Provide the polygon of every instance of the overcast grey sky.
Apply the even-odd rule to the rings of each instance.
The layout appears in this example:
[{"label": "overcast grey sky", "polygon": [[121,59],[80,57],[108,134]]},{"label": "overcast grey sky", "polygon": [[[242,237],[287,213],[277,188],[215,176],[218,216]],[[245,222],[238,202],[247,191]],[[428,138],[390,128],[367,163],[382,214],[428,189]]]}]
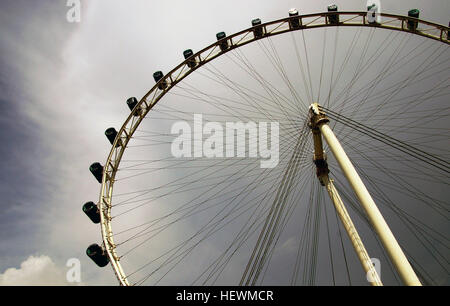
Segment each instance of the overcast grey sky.
[{"label": "overcast grey sky", "polygon": [[[101,241],[100,230],[82,214],[81,205],[88,201],[98,201],[99,186],[88,171],[88,166],[95,161],[105,162],[110,146],[103,133],[107,127],[113,126],[118,129],[129,113],[124,101],[130,96],[142,97],[153,85],[152,73],[157,70],[168,71],[182,61],[182,51],[188,48],[199,50],[213,42],[218,31],[225,31],[230,34],[249,27],[251,19],[258,17],[265,21],[286,17],[290,8],[295,7],[303,14],[325,11],[330,1],[246,0],[213,1],[209,0],[177,1],[111,0],[81,1],[81,23],[69,23],[66,19],[67,8],[65,0],[3,0],[0,4],[0,87],[2,95],[0,99],[0,139],[1,143],[0,176],[1,208],[0,221],[0,284],[65,284],[66,261],[70,258],[80,258],[83,284],[117,284],[111,268],[99,269],[85,256],[85,248],[92,243]],[[422,19],[448,25],[449,0],[411,1],[383,0],[382,5],[383,11],[403,15],[411,8],[420,8]],[[365,8],[366,0],[336,1],[341,11],[359,11]]]}]

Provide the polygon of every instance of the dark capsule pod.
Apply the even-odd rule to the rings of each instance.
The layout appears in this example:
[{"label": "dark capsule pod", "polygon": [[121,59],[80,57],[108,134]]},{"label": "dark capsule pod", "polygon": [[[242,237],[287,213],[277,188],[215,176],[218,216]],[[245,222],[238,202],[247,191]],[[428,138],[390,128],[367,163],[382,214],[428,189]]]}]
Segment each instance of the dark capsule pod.
[{"label": "dark capsule pod", "polygon": [[[133,97],[129,97],[131,98],[127,99],[127,104],[130,110],[133,111],[133,110],[138,103],[138,102],[137,98]],[[139,116],[141,112],[140,108],[133,113],[134,116]]]},{"label": "dark capsule pod", "polygon": [[220,49],[223,51],[227,50],[229,46],[227,41],[225,32],[220,32],[216,34],[217,41],[221,41],[219,45]]},{"label": "dark capsule pod", "polygon": [[[407,23],[407,27],[410,31],[414,31],[417,29],[418,23],[416,20],[408,20]],[[420,13],[418,9],[412,9],[408,11],[408,17],[419,18],[419,13]]]},{"label": "dark capsule pod", "polygon": [[261,25],[261,20],[258,18],[252,20],[252,27],[254,27],[253,31],[255,38],[259,38],[263,36],[263,28],[259,25]]},{"label": "dark capsule pod", "polygon": [[[337,14],[332,14],[328,15],[328,23],[334,25],[338,25],[339,23],[339,15]],[[329,13],[330,12],[337,12],[338,10],[338,8],[336,4],[332,4],[327,7]]]},{"label": "dark capsule pod", "polygon": [[158,83],[158,88],[161,90],[165,90],[163,89],[167,88],[167,84],[166,80],[163,80],[160,82],[161,79],[163,79],[164,75],[161,71],[156,71],[153,75],[155,82]]},{"label": "dark capsule pod", "polygon": [[[105,132],[105,134],[107,138],[111,144],[111,146],[114,142],[118,134],[118,133],[115,128],[111,127],[112,128],[108,128]],[[121,145],[121,139],[119,139],[116,145],[116,147],[122,146]]]},{"label": "dark capsule pod", "polygon": [[97,163],[93,163],[89,168],[90,172],[92,173],[99,183],[102,183],[103,170],[103,166],[100,163],[96,162]]},{"label": "dark capsule pod", "polygon": [[115,128],[111,127],[112,128],[108,128],[105,132],[105,134],[107,138],[111,144],[111,146],[114,142],[117,135],[117,130],[116,132]]},{"label": "dark capsule pod", "polygon": [[183,52],[184,59],[185,58],[187,61],[187,66],[190,68],[194,68],[197,64],[196,60],[193,56],[193,51],[190,49],[188,49]]},{"label": "dark capsule pod", "polygon": [[298,16],[299,14],[297,9],[293,8],[289,10],[289,17],[291,17],[289,21],[289,25],[291,29],[296,29],[300,27],[301,23],[301,21],[299,17]]},{"label": "dark capsule pod", "polygon": [[132,111],[134,108],[138,103],[138,102],[137,98],[133,97],[129,97],[131,98],[127,99],[127,104],[130,110]]},{"label": "dark capsule pod", "polygon": [[97,244],[92,244],[87,248],[86,252],[87,256],[93,260],[99,267],[104,267],[109,264],[109,259],[107,255],[105,250],[100,246]]},{"label": "dark capsule pod", "polygon": [[83,212],[90,218],[92,222],[96,224],[100,223],[101,219],[100,218],[100,214],[97,205],[92,202],[88,202],[84,204],[82,208]]}]

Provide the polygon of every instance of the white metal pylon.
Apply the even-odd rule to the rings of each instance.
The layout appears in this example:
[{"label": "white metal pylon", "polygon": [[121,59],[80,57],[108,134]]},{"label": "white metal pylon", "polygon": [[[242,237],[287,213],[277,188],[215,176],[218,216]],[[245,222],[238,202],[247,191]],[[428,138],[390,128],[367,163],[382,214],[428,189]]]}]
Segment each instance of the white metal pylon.
[{"label": "white metal pylon", "polygon": [[[323,153],[321,134],[323,136],[336,159],[345,176],[350,184],[376,232],[401,278],[406,285],[417,286],[422,285],[390,229],[365,186],[339,142],[331,129],[328,125],[328,120],[324,114],[320,112],[319,107],[317,103],[313,103],[310,107],[310,126],[313,131],[315,150],[314,158],[318,171],[318,176],[324,186],[330,181],[328,178],[328,168]],[[317,159],[322,155],[322,161]],[[363,267],[366,264],[362,261]],[[349,233],[350,239],[352,238]]]},{"label": "white metal pylon", "polygon": [[323,179],[326,188],[340,218],[356,252],[358,257],[359,258],[368,278],[367,278],[373,286],[381,286],[383,285],[379,276],[366,249],[365,248],[359,235],[337,191],[334,186],[333,181],[329,179],[328,175],[324,175]]}]

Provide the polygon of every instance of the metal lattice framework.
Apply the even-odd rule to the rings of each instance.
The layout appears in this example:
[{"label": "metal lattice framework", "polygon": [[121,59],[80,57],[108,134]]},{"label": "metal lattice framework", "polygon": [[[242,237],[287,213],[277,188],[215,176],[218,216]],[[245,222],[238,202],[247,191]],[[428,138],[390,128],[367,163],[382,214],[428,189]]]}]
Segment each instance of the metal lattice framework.
[{"label": "metal lattice framework", "polygon": [[[450,28],[445,26],[411,17],[381,13],[383,23],[369,23],[366,12],[323,12],[319,13],[288,17],[249,28],[219,40],[200,51],[184,61],[164,76],[138,103],[123,124],[116,137],[104,166],[99,203],[98,205],[101,218],[101,230],[104,245],[114,271],[121,285],[129,285],[126,275],[121,266],[120,257],[116,254],[111,223],[111,214],[113,189],[116,173],[127,145],[138,127],[147,114],[169,90],[198,68],[227,52],[263,38],[293,31],[335,26],[366,27],[374,27],[410,33],[450,44],[449,35]],[[339,16],[339,23],[330,22],[329,16]],[[408,22],[416,24],[417,28],[413,30],[408,27]],[[262,29],[262,36],[255,35],[255,29]],[[293,26],[293,20],[299,20],[299,26]],[[220,47],[223,43],[227,43],[227,48]],[[195,59],[195,65],[191,64]]]}]

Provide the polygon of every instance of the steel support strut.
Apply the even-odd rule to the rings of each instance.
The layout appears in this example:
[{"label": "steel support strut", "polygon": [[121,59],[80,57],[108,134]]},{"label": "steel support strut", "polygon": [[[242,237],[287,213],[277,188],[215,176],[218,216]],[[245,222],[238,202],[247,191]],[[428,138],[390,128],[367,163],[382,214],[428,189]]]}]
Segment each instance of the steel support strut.
[{"label": "steel support strut", "polygon": [[343,224],[346,231],[350,239],[360,261],[365,271],[367,276],[367,280],[374,286],[381,286],[383,285],[379,276],[357,231],[339,195],[332,181],[327,174],[322,179],[324,182],[328,193],[334,205],[340,219]]},{"label": "steel support strut", "polygon": [[[367,270],[367,261],[368,255],[340,199],[333,199],[339,196],[328,176],[328,168],[322,146],[321,136],[322,134],[345,176],[349,182],[363,208],[401,278],[406,285],[411,285],[420,286],[421,284],[415,273],[376,205],[342,147],[327,123],[329,122],[328,118],[320,111],[317,103],[310,105],[310,127],[313,132],[315,147],[314,159],[317,169],[317,173],[322,185],[326,186],[332,200],[339,214],[339,208],[343,210],[343,216],[339,215],[344,225],[363,266],[372,277],[372,281],[377,279],[373,276],[373,267],[371,262],[372,270]],[[319,169],[322,163],[327,169]],[[317,158],[322,158],[324,161],[318,161]],[[349,220],[351,222],[346,225]]]},{"label": "steel support strut", "polygon": [[340,219],[348,235],[360,261],[366,273],[371,284],[375,286],[381,286],[382,283],[378,274],[375,269],[369,256],[353,223],[332,181],[328,176],[329,171],[325,153],[324,153],[321,133],[318,124],[325,124],[329,121],[327,117],[323,115],[316,116],[311,116],[309,124],[312,131],[314,143],[314,155],[313,160],[316,166],[316,173],[321,185],[326,187],[328,193],[334,205]]}]

